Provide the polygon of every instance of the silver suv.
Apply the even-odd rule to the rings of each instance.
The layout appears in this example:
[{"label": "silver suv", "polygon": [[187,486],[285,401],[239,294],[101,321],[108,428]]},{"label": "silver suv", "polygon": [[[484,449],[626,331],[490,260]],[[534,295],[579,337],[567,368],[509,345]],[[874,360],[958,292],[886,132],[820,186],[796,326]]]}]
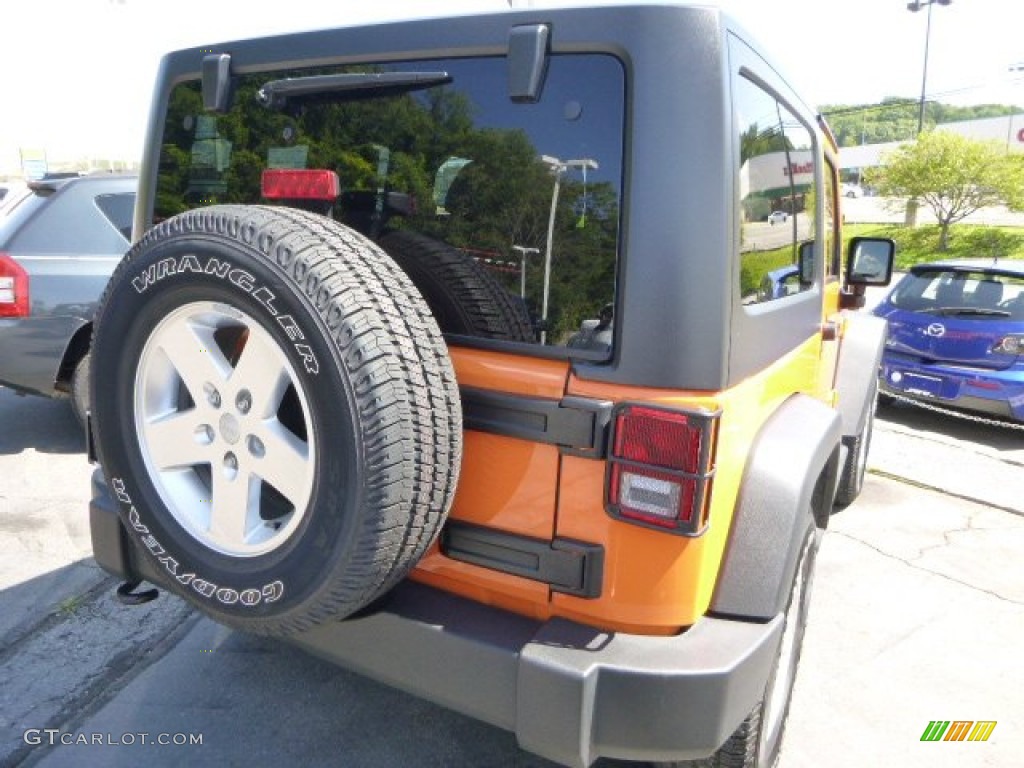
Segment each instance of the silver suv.
[{"label": "silver suv", "polygon": [[4,214],[0,219],[0,384],[21,393],[57,397],[71,395],[75,412],[83,422],[88,398],[86,375],[92,317],[98,301],[115,266],[128,247],[138,177],[106,174],[30,181],[25,190],[15,190],[4,198]]}]

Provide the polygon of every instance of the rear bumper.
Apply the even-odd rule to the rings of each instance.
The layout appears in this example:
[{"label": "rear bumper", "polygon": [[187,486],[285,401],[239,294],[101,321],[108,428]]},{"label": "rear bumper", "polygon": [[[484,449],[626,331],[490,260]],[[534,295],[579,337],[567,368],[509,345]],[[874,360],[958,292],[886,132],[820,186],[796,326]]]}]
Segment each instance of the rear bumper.
[{"label": "rear bumper", "polygon": [[[392,686],[515,733],[521,748],[566,765],[587,766],[599,757],[662,761],[707,757],[721,745],[761,699],[781,635],[781,616],[763,624],[708,617],[678,636],[654,637],[605,632],[562,619],[537,621],[483,605],[419,584],[405,581],[382,602],[357,617],[320,626],[287,640],[314,654]],[[98,470],[94,476],[90,520],[95,559],[105,570],[126,579],[140,576],[159,584],[159,575],[138,559]]]},{"label": "rear bumper", "polygon": [[1005,370],[990,370],[934,363],[925,363],[887,354],[883,359],[880,374],[880,387],[883,392],[994,415],[1024,421],[1024,369],[1019,363]]}]

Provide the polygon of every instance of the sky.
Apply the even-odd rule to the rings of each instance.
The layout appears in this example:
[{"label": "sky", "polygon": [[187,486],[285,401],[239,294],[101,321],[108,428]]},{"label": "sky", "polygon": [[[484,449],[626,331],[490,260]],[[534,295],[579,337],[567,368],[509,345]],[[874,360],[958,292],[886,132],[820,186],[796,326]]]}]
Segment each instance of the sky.
[{"label": "sky", "polygon": [[[6,0],[0,36],[0,173],[18,168],[19,149],[44,150],[50,158],[109,157],[136,160],[141,152],[150,94],[160,55],[172,49],[281,32],[386,20],[507,9],[508,0],[334,0],[94,0]],[[706,0],[727,9],[772,55],[808,105],[870,103],[892,96],[918,99],[921,87],[928,10],[910,13],[905,0]],[[933,6],[927,84],[928,97],[952,104],[1011,103],[1024,107],[1024,4],[1021,0],[953,0],[950,6]],[[612,4],[603,0],[533,0],[533,6]],[[530,6],[530,0],[515,0],[519,6]]]}]

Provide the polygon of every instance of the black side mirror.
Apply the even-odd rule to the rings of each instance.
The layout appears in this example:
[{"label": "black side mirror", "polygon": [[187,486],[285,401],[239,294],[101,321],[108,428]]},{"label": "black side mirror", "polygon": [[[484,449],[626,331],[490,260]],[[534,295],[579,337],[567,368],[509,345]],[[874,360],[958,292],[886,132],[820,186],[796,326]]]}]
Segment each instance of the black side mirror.
[{"label": "black side mirror", "polygon": [[850,240],[847,263],[846,278],[847,285],[860,286],[887,286],[891,281],[895,258],[895,244],[893,240],[886,238],[855,237]]}]

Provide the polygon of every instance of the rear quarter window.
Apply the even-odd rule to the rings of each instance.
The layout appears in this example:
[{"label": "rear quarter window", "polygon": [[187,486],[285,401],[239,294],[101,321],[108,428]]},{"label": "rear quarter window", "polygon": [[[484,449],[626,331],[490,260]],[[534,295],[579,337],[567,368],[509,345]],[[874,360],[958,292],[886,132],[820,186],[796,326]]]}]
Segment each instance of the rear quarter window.
[{"label": "rear quarter window", "polygon": [[120,255],[127,250],[135,196],[134,192],[110,193],[109,189],[86,183],[78,184],[73,183],[49,195],[48,199],[40,197],[35,214],[23,217],[21,225],[13,235],[8,247],[17,254]]}]

